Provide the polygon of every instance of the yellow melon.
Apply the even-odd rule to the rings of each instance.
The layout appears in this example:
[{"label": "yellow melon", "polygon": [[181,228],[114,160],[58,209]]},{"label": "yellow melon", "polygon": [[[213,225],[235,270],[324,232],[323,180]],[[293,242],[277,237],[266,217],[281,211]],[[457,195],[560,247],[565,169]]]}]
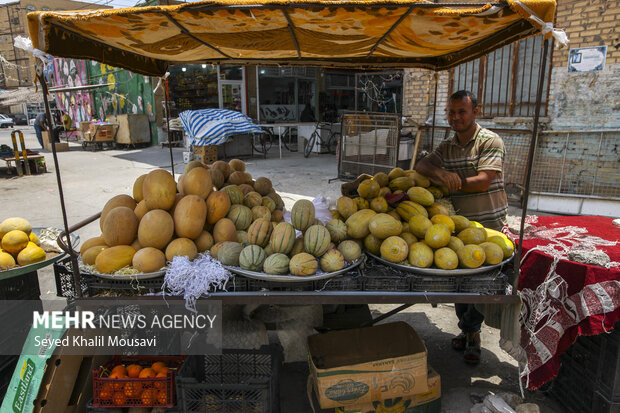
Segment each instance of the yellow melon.
[{"label": "yellow melon", "polygon": [[498,236],[491,236],[486,239],[487,242],[491,242],[499,246],[502,250],[503,254],[503,258],[506,259],[510,257],[514,254],[514,245],[510,239]]},{"label": "yellow melon", "polygon": [[83,243],[80,248],[80,254],[84,254],[85,251],[94,246],[107,246],[102,236],[91,238],[90,238]]},{"label": "yellow melon", "polygon": [[407,243],[409,245],[411,245],[419,241],[418,240],[412,233],[406,232],[404,232],[399,235],[399,236],[404,239]]},{"label": "yellow melon", "polygon": [[450,217],[454,223],[455,225],[455,232],[458,233],[467,228],[469,228],[470,224],[470,222],[466,217],[459,215],[452,215]]},{"label": "yellow melon", "polygon": [[407,190],[407,194],[410,200],[424,206],[431,206],[434,202],[434,196],[427,189],[418,186],[414,186]]},{"label": "yellow melon", "polygon": [[422,215],[414,215],[408,220],[409,226],[409,231],[414,234],[418,238],[424,238],[427,231],[433,224],[428,218]]},{"label": "yellow melon", "polygon": [[462,240],[457,237],[451,236],[447,246],[449,248],[456,252],[459,249],[465,245]]},{"label": "yellow melon", "polygon": [[29,246],[25,248],[20,251],[17,257],[17,262],[22,266],[33,264],[39,262],[44,261],[46,257],[45,251],[41,248],[35,245],[36,246]]},{"label": "yellow melon", "polygon": [[444,248],[437,249],[434,254],[434,262],[437,267],[441,269],[451,270],[457,268],[459,262],[458,259],[457,253],[451,249],[447,247],[442,247]]},{"label": "yellow melon", "polygon": [[139,221],[133,209],[121,206],[113,209],[109,212],[104,222],[103,227],[102,235],[107,246],[126,245],[130,245],[136,237],[139,223]]},{"label": "yellow melon", "polygon": [[376,237],[371,233],[364,238],[364,245],[365,249],[375,255],[380,255],[380,250],[383,240]]},{"label": "yellow melon", "polygon": [[15,259],[14,259],[12,255],[6,252],[0,252],[0,271],[4,271],[15,267],[16,265]]},{"label": "yellow melon", "polygon": [[384,197],[387,195],[392,193],[392,192],[390,188],[386,186],[387,187],[381,187],[381,188],[379,192],[379,196]]},{"label": "yellow melon", "polygon": [[380,189],[380,184],[373,179],[366,179],[359,184],[357,191],[361,198],[372,198],[377,197]]},{"label": "yellow melon", "polygon": [[320,266],[322,271],[329,273],[341,270],[345,266],[344,258],[338,250],[334,249],[329,249],[320,259]]},{"label": "yellow melon", "polygon": [[155,209],[146,213],[140,222],[138,228],[138,239],[142,247],[151,247],[163,250],[170,241],[174,233],[174,223],[173,219],[168,212],[160,209]]},{"label": "yellow melon", "polygon": [[479,244],[486,241],[486,233],[483,228],[469,227],[458,233],[457,237],[462,240],[464,244]]},{"label": "yellow melon", "polygon": [[137,251],[132,258],[132,266],[136,269],[143,273],[150,273],[155,272],[166,266],[166,258],[164,254],[161,250],[150,247],[146,247]]},{"label": "yellow melon", "polygon": [[166,248],[165,252],[165,256],[167,261],[172,261],[175,256],[186,256],[189,260],[193,260],[198,254],[197,248],[193,241],[187,238],[177,238],[170,242]]},{"label": "yellow melon", "polygon": [[433,196],[434,199],[442,199],[444,196],[442,190],[437,187],[433,186],[429,186],[431,187],[426,188]]},{"label": "yellow melon", "polygon": [[194,240],[194,242],[197,248],[198,252],[204,252],[210,250],[214,243],[214,239],[210,233],[206,231],[202,231],[200,235]]},{"label": "yellow melon", "polygon": [[504,255],[501,247],[496,244],[492,242],[484,242],[478,245],[484,250],[485,254],[485,264],[492,265],[498,264],[503,261]]},{"label": "yellow melon", "polygon": [[343,196],[338,199],[336,204],[337,206],[337,210],[344,220],[348,219],[352,215],[357,211],[357,205],[354,200],[348,197]]},{"label": "yellow melon", "polygon": [[132,191],[135,202],[139,203],[144,199],[143,194],[143,186],[144,178],[145,180],[147,174],[144,174],[140,176],[134,181],[134,183]]},{"label": "yellow melon", "polygon": [[405,173],[403,169],[398,167],[391,170],[388,175],[388,178],[390,181],[398,178],[401,177],[405,176]]},{"label": "yellow melon", "polygon": [[118,245],[105,249],[98,254],[95,261],[95,266],[98,272],[105,274],[114,272],[131,265],[133,256],[136,252],[135,249],[127,245]]},{"label": "yellow melon", "polygon": [[384,240],[380,248],[381,257],[388,261],[395,263],[399,263],[403,261],[407,258],[409,251],[408,245],[405,240],[397,236],[391,236]]},{"label": "yellow melon", "polygon": [[434,256],[433,250],[427,245],[423,242],[418,242],[411,245],[409,249],[408,261],[412,266],[422,268],[428,268],[433,264]]},{"label": "yellow melon", "polygon": [[146,201],[142,199],[137,205],[134,210],[135,215],[137,216],[138,220],[141,220],[144,215],[149,211],[148,207],[146,205]]},{"label": "yellow melon", "polygon": [[188,174],[184,176],[183,183],[183,192],[187,195],[197,195],[206,200],[213,188],[213,184],[210,171],[204,168],[193,168]]},{"label": "yellow melon", "polygon": [[450,240],[450,231],[448,227],[442,224],[435,224],[428,228],[425,235],[424,239],[427,245],[435,249],[447,246]]},{"label": "yellow melon", "polygon": [[14,230],[18,230],[23,232],[29,235],[32,229],[31,224],[26,220],[22,218],[16,217],[8,218],[0,223],[0,240],[7,233]]},{"label": "yellow melon", "polygon": [[[207,206],[204,199],[197,195],[185,195],[179,202],[175,209],[173,218],[175,231],[177,237],[193,239],[198,237],[202,232],[207,216]],[[228,203],[228,197],[224,194],[222,194]]]},{"label": "yellow melon", "polygon": [[370,220],[376,213],[375,211],[368,209],[363,209],[365,210],[358,211],[352,215],[346,220],[347,230],[348,235],[352,238],[359,239],[363,239],[370,233],[368,225]]},{"label": "yellow melon", "polygon": [[216,243],[228,241],[235,242],[237,241],[237,230],[232,220],[228,218],[221,218],[215,225],[212,233],[214,240]]},{"label": "yellow melon", "polygon": [[29,241],[29,236],[24,232],[20,230],[11,230],[4,235],[1,242],[2,249],[7,252],[16,256],[22,249],[26,248]]},{"label": "yellow melon", "polygon": [[128,195],[121,194],[123,195],[118,195],[110,199],[104,206],[101,213],[100,220],[100,227],[103,231],[103,225],[105,218],[109,212],[113,209],[117,207],[122,206],[129,208],[133,210],[135,209],[137,205],[135,200]]},{"label": "yellow melon", "polygon": [[100,253],[109,248],[106,246],[95,246],[88,249],[81,255],[82,257],[82,262],[86,265],[94,265],[96,261],[96,258]]},{"label": "yellow melon", "polygon": [[438,203],[433,203],[431,206],[427,207],[428,215],[430,217],[432,217],[436,215],[444,215],[449,217],[450,213],[446,207]]},{"label": "yellow melon", "polygon": [[389,178],[388,175],[383,172],[379,172],[375,174],[373,178],[380,186],[381,187],[385,187],[387,186],[389,182]]},{"label": "yellow melon", "polygon": [[401,223],[389,215],[384,213],[380,213],[373,216],[369,219],[368,224],[368,228],[371,234],[375,236],[380,239],[385,239],[391,236],[399,235],[402,231],[402,227]]},{"label": "yellow melon", "polygon": [[485,261],[486,257],[484,249],[478,245],[470,244],[459,249],[457,253],[460,265],[466,268],[477,268],[481,266]]},{"label": "yellow melon", "polygon": [[356,203],[358,211],[359,210],[371,208],[369,203],[366,199],[359,197],[355,198],[354,199],[355,203]]},{"label": "yellow melon", "polygon": [[431,186],[431,183],[429,179],[416,171],[412,174],[412,175],[415,182],[415,185],[420,187],[427,188]]},{"label": "yellow melon", "polygon": [[448,216],[446,215],[439,214],[432,216],[430,220],[434,224],[441,224],[446,225],[449,229],[452,234],[455,230],[455,224],[453,220]]},{"label": "yellow melon", "polygon": [[30,242],[34,243],[35,245],[40,246],[40,241],[37,235],[33,232],[32,231],[29,235],[29,238]]},{"label": "yellow melon", "polygon": [[188,162],[184,169],[184,172],[182,173],[186,174],[193,169],[199,167],[204,167],[204,166],[201,161],[195,160],[191,160],[193,161]]},{"label": "yellow melon", "polygon": [[[173,176],[167,171],[159,169],[148,173],[143,182],[143,195],[148,208],[151,210],[157,209],[168,210],[174,205],[177,187]],[[185,188],[187,181],[186,177],[183,182],[183,188],[186,194]],[[206,172],[203,168],[195,168],[194,171],[202,170]]]},{"label": "yellow melon", "polygon": [[376,196],[378,197],[373,198],[370,203],[370,208],[376,212],[379,213],[386,213],[388,210],[388,204],[385,198],[381,196]]}]

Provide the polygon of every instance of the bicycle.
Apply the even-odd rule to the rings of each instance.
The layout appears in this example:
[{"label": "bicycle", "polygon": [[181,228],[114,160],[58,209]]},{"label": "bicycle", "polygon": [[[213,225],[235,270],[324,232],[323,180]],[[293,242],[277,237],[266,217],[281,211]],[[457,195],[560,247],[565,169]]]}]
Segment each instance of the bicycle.
[{"label": "bicycle", "polygon": [[263,133],[253,134],[252,141],[252,145],[254,150],[259,153],[263,154],[265,157],[272,146],[272,143],[274,138],[272,132],[267,128],[262,128]]},{"label": "bicycle", "polygon": [[[317,122],[316,126],[314,131],[308,140],[304,148],[304,157],[308,158],[318,140],[320,146],[320,150],[319,154],[323,154],[327,153],[332,154],[336,154],[336,150],[341,136],[340,132],[331,131],[331,123]],[[330,134],[327,140],[324,140],[321,135],[323,130],[328,130]],[[328,148],[326,153],[323,148]]]}]

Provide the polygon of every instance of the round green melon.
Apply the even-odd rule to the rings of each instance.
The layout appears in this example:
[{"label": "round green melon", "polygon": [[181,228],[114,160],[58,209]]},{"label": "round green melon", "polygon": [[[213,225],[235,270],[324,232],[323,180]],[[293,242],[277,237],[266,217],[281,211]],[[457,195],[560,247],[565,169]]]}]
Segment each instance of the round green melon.
[{"label": "round green melon", "polygon": [[307,229],[304,235],[304,247],[306,252],[315,256],[316,257],[321,257],[328,250],[331,240],[329,232],[324,226],[318,225],[313,225]]},{"label": "round green melon", "polygon": [[221,189],[221,191],[225,192],[228,196],[230,200],[231,204],[243,204],[244,199],[244,195],[240,188],[236,185],[228,185]]},{"label": "round green melon", "polygon": [[332,241],[337,243],[347,238],[347,228],[346,224],[342,221],[334,218],[327,223],[326,227],[329,232]]},{"label": "round green melon", "polygon": [[266,258],[266,254],[264,250],[260,247],[256,245],[247,245],[241,252],[239,258],[239,263],[242,268],[251,271],[262,271],[264,262]]},{"label": "round green melon", "polygon": [[263,271],[268,274],[279,275],[289,274],[289,265],[290,259],[285,255],[280,253],[276,253],[271,255],[266,258],[263,264]]},{"label": "round green melon", "polygon": [[247,207],[243,205],[237,204],[233,204],[231,207],[227,216],[234,223],[237,230],[247,230],[252,222],[253,215],[251,210]]},{"label": "round green melon", "polygon": [[291,211],[291,222],[295,229],[303,232],[304,231],[311,226],[315,218],[315,208],[311,201],[307,200],[298,200],[294,205]]},{"label": "round green melon", "polygon": [[242,244],[235,242],[224,242],[220,247],[217,252],[217,258],[223,265],[232,266],[239,266],[239,257],[243,248]]},{"label": "round green melon", "polygon": [[278,253],[288,254],[292,250],[295,240],[295,231],[294,227],[290,224],[285,222],[281,222],[276,225],[271,236],[270,243],[273,252]]}]

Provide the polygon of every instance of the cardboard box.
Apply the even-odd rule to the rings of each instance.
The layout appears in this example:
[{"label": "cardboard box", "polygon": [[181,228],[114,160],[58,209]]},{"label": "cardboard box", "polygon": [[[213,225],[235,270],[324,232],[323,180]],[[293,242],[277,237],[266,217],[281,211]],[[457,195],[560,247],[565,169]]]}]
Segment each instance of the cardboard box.
[{"label": "cardboard box", "polygon": [[114,125],[110,124],[105,124],[101,125],[91,124],[89,127],[89,133],[85,135],[85,140],[92,141],[98,141],[96,142],[105,141],[110,141],[110,142],[114,140]]},{"label": "cardboard box", "polygon": [[[50,136],[49,132],[47,131],[42,131],[42,137],[44,149],[49,150],[47,151],[52,151]],[[56,142],[55,145],[56,151],[59,152],[69,151],[69,147],[68,143]]]},{"label": "cardboard box", "polygon": [[310,372],[319,404],[323,409],[339,407],[345,405],[367,405],[373,402],[398,397],[411,397],[416,394],[428,392],[427,375],[427,351],[423,342],[412,328],[404,322],[397,322],[372,327],[326,333],[310,336],[308,340]]},{"label": "cardboard box", "polygon": [[430,366],[428,366],[427,379],[428,391],[423,393],[416,394],[411,397],[396,397],[380,401],[376,401],[370,404],[362,406],[352,406],[336,408],[334,413],[374,413],[377,411],[411,413],[441,413],[441,380],[439,374]]},{"label": "cardboard box", "polygon": [[207,165],[213,163],[218,160],[218,147],[215,145],[207,145],[205,146],[194,146],[194,159],[195,159]]}]

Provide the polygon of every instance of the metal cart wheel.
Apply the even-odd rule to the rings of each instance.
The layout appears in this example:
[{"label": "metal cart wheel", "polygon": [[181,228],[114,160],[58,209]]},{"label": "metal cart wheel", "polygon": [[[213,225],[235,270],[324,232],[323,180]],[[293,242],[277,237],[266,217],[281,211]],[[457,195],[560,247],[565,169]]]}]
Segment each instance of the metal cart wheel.
[{"label": "metal cart wheel", "polygon": [[313,148],[318,137],[318,132],[314,131],[307,142],[304,148],[304,158],[308,158]]}]

